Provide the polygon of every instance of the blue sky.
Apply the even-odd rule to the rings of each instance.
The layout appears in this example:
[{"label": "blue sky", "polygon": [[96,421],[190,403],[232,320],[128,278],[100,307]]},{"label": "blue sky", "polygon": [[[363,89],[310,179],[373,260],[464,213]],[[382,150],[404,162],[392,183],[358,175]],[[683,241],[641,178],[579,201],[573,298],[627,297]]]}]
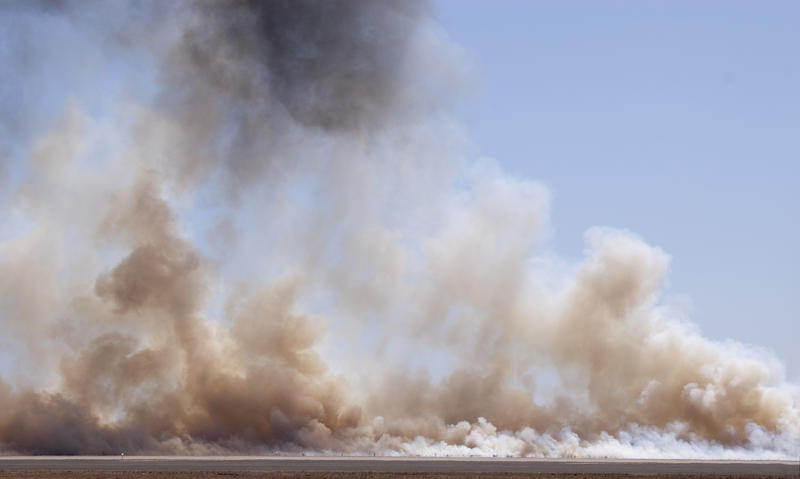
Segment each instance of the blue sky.
[{"label": "blue sky", "polygon": [[691,317],[708,336],[722,340],[729,338],[770,349],[786,363],[789,379],[800,379],[800,349],[797,345],[800,311],[798,192],[800,188],[800,40],[799,2],[675,1],[629,2],[521,1],[438,0],[437,17],[450,37],[464,47],[480,76],[478,89],[461,106],[461,115],[480,154],[494,158],[510,173],[544,182],[553,192],[551,248],[568,258],[580,258],[584,247],[583,232],[595,224],[629,229],[672,255],[669,296],[688,306]]}]

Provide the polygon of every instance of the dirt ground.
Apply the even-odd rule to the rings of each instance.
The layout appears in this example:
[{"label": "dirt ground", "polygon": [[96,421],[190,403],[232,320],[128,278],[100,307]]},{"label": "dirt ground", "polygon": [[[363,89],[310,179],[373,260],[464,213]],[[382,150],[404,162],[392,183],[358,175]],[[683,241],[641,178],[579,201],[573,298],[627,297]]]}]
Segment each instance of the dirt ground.
[{"label": "dirt ground", "polygon": [[743,475],[637,475],[615,474],[565,474],[537,473],[532,474],[498,473],[491,474],[475,473],[404,473],[342,472],[138,472],[134,471],[118,472],[90,471],[0,471],[0,479],[32,479],[36,478],[49,479],[63,478],[68,479],[192,479],[336,479],[431,479],[479,478],[484,479],[652,479],[660,477],[668,477],[672,479],[699,479],[703,478],[724,479],[764,479],[771,476]]}]

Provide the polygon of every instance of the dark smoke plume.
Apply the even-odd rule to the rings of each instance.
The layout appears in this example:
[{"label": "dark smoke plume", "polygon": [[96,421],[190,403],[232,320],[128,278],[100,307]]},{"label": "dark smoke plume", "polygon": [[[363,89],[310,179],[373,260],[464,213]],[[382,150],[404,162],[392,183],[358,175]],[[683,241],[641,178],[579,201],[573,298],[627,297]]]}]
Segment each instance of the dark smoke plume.
[{"label": "dark smoke plume", "polygon": [[420,17],[426,13],[427,6],[417,0],[405,2],[345,1],[258,1],[216,2],[201,6],[203,19],[184,34],[183,52],[205,81],[222,91],[230,92],[249,102],[274,101],[273,107],[282,107],[300,124],[332,131],[343,131],[373,127],[385,122],[401,98],[409,38],[414,35]]},{"label": "dark smoke plume", "polygon": [[430,8],[425,2],[416,0],[397,2],[363,0],[347,1],[242,1],[197,2],[189,6],[182,32],[175,45],[168,47],[163,59],[164,85],[160,100],[180,126],[184,145],[194,149],[181,155],[181,172],[192,178],[203,177],[219,163],[225,163],[225,172],[239,183],[270,170],[289,168],[303,159],[294,152],[286,154],[291,165],[275,165],[275,158],[287,145],[287,123],[333,135],[367,135],[371,132],[411,121],[426,111],[435,109],[440,100],[414,89],[413,43],[421,23],[427,19]]}]

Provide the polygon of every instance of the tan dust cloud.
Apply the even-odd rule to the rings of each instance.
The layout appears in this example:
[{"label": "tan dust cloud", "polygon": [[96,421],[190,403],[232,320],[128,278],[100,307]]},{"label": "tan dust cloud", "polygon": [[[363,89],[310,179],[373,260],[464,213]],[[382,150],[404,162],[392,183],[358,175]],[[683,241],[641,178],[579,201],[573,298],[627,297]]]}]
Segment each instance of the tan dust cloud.
[{"label": "tan dust cloud", "polygon": [[621,230],[590,229],[585,260],[570,266],[545,249],[549,195],[539,184],[509,176],[488,160],[467,161],[468,146],[447,107],[465,68],[460,51],[433,22],[431,6],[422,2],[338,1],[193,1],[170,6],[142,1],[125,8],[98,5],[94,17],[67,1],[57,8],[5,7],[33,32],[43,18],[67,22],[76,37],[107,38],[107,54],[139,55],[153,71],[154,90],[130,84],[111,116],[98,119],[77,98],[68,101],[59,119],[25,125],[35,134],[24,160],[24,175],[2,207],[25,219],[26,225],[0,241],[0,312],[5,360],[0,388],[0,450],[7,453],[60,454],[176,453],[180,454],[291,453],[737,457],[787,457],[796,453],[800,432],[797,388],[784,382],[781,365],[773,358],[736,343],[707,340],[659,297],[670,266],[666,253]]}]

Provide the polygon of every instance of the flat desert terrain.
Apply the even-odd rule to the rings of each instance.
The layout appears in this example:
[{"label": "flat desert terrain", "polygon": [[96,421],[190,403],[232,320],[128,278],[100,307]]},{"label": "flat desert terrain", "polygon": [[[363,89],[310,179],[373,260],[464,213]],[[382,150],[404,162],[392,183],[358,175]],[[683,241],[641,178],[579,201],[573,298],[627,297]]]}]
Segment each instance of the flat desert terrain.
[{"label": "flat desert terrain", "polygon": [[535,477],[540,479],[561,478],[596,478],[601,479],[668,476],[675,478],[728,477],[755,478],[800,476],[800,463],[788,461],[744,461],[580,460],[472,458],[282,457],[119,457],[1,457],[0,462],[0,478],[73,478],[90,479],[104,477],[124,479],[133,478],[153,479],[170,478],[225,478],[236,477],[282,479],[295,478],[315,479],[374,478],[392,479],[396,478],[437,479],[468,477],[517,479]]}]

